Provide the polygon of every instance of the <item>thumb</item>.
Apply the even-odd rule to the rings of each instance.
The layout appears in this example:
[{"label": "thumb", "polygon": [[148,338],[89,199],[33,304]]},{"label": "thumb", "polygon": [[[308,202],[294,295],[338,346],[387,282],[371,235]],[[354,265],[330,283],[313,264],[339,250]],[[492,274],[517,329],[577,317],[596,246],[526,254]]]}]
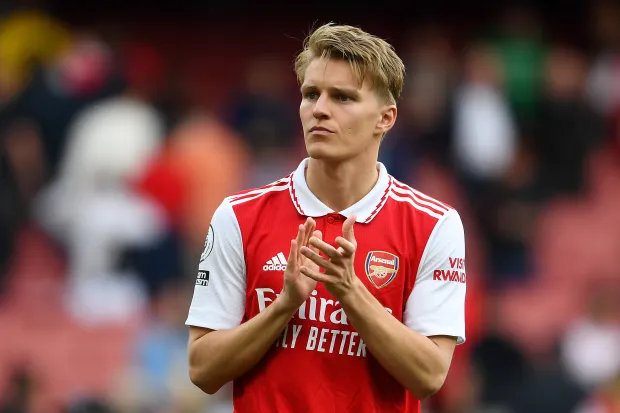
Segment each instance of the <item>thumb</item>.
[{"label": "thumb", "polygon": [[357,216],[353,215],[349,217],[348,217],[343,224],[343,237],[348,241],[355,244],[354,225],[356,221],[356,217]]}]

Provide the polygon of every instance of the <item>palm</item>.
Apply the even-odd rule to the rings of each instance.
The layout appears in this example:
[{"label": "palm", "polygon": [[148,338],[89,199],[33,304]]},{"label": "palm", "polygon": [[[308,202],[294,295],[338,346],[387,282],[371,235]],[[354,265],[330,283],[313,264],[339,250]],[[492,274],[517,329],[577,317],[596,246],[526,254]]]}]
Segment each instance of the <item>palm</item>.
[{"label": "palm", "polygon": [[320,269],[315,263],[301,254],[300,247],[308,245],[308,241],[311,235],[321,238],[321,231],[314,231],[315,225],[314,220],[308,220],[304,226],[299,230],[297,238],[292,244],[287,267],[284,276],[284,290],[296,304],[301,305],[310,295],[318,283],[314,280],[301,274],[300,269],[302,266],[316,270]]},{"label": "palm", "polygon": [[305,296],[309,296],[316,287],[317,281],[305,276],[301,273],[299,269],[303,266],[318,271],[319,269],[318,265],[311,260],[306,257],[299,252],[298,253],[298,259],[296,265],[295,271],[293,273],[293,278],[292,282],[296,284],[296,286],[299,290],[300,294]]}]

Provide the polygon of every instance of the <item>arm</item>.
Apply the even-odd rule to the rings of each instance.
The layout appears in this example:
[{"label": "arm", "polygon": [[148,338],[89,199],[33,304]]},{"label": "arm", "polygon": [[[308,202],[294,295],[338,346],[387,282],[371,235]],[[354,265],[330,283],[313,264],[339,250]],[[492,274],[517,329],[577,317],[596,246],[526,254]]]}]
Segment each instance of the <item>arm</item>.
[{"label": "arm", "polygon": [[238,326],[231,329],[217,331],[196,327],[190,327],[189,353],[190,379],[195,385],[208,394],[214,394],[225,384],[241,375],[250,369],[261,359],[281,333],[297,309],[289,307],[279,296],[272,304],[254,318]]},{"label": "arm", "polygon": [[464,341],[464,312],[465,284],[451,278],[435,277],[435,270],[452,270],[460,265],[459,271],[464,272],[464,250],[464,237],[462,224],[456,211],[451,211],[436,225],[424,251],[413,290],[407,301],[402,323],[387,312],[381,304],[366,288],[353,271],[353,257],[357,245],[353,233],[354,217],[346,220],[343,229],[344,238],[339,236],[336,241],[341,246],[338,250],[315,239],[310,240],[311,245],[315,245],[328,256],[330,260],[315,256],[305,248],[301,252],[326,270],[324,274],[302,269],[302,273],[326,284],[326,288],[339,300],[350,321],[374,356],[384,368],[417,398],[422,400],[440,389],[447,375],[455,346]]},{"label": "arm", "polygon": [[[315,283],[300,294],[295,294],[295,289],[285,288],[278,298],[261,313],[240,325],[245,311],[245,263],[240,229],[231,205],[225,200],[215,212],[199,266],[199,273],[187,322],[190,327],[190,335],[188,344],[190,379],[197,387],[210,394],[217,392],[223,385],[245,373],[261,359],[281,333],[295,312],[314,288]],[[298,271],[298,245],[306,244],[315,224],[313,220],[309,220],[305,226],[300,226],[297,238],[292,243],[287,269],[284,276],[285,284],[292,271]],[[302,280],[309,285],[304,276]]]},{"label": "arm", "polygon": [[414,395],[418,399],[423,399],[437,392],[443,384],[448,372],[456,342],[456,338],[447,336],[440,336],[426,337],[410,329],[386,311],[379,301],[370,293],[359,279],[354,289],[342,299],[341,304],[349,320],[373,355],[386,370]]}]

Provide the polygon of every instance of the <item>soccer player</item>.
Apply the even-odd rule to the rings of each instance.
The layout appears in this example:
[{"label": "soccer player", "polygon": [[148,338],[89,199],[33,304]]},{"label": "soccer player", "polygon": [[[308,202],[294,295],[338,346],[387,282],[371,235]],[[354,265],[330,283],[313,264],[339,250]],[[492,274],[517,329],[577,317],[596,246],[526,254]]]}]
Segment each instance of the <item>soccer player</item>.
[{"label": "soccer player", "polygon": [[306,39],[303,51],[297,56],[295,68],[301,87],[300,115],[308,156],[292,174],[271,184],[225,198],[214,214],[201,258],[193,299],[186,324],[190,326],[189,359],[191,381],[211,395],[232,380],[234,410],[239,413],[306,412],[419,412],[420,400],[438,391],[446,378],[455,346],[465,341],[464,324],[465,275],[464,230],[456,210],[392,178],[377,158],[382,139],[395,124],[404,75],[404,64],[387,42],[355,27],[328,24],[318,28]]}]

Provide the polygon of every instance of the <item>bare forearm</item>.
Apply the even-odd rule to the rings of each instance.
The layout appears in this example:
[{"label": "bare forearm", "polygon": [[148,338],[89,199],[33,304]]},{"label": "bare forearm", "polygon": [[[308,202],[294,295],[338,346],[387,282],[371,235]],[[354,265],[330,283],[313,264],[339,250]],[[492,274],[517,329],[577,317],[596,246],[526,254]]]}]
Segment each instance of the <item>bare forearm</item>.
[{"label": "bare forearm", "polygon": [[238,377],[250,369],[261,359],[281,333],[291,318],[295,311],[281,300],[277,299],[262,312],[253,318],[233,329],[213,331],[202,336],[190,344],[189,353],[190,375],[193,382],[205,392],[212,394],[228,382]]},{"label": "bare forearm", "polygon": [[360,285],[342,299],[341,304],[349,320],[373,355],[385,369],[416,397],[422,399],[437,391],[444,381],[449,365],[439,347],[428,338],[408,328],[390,314],[364,286]]}]

